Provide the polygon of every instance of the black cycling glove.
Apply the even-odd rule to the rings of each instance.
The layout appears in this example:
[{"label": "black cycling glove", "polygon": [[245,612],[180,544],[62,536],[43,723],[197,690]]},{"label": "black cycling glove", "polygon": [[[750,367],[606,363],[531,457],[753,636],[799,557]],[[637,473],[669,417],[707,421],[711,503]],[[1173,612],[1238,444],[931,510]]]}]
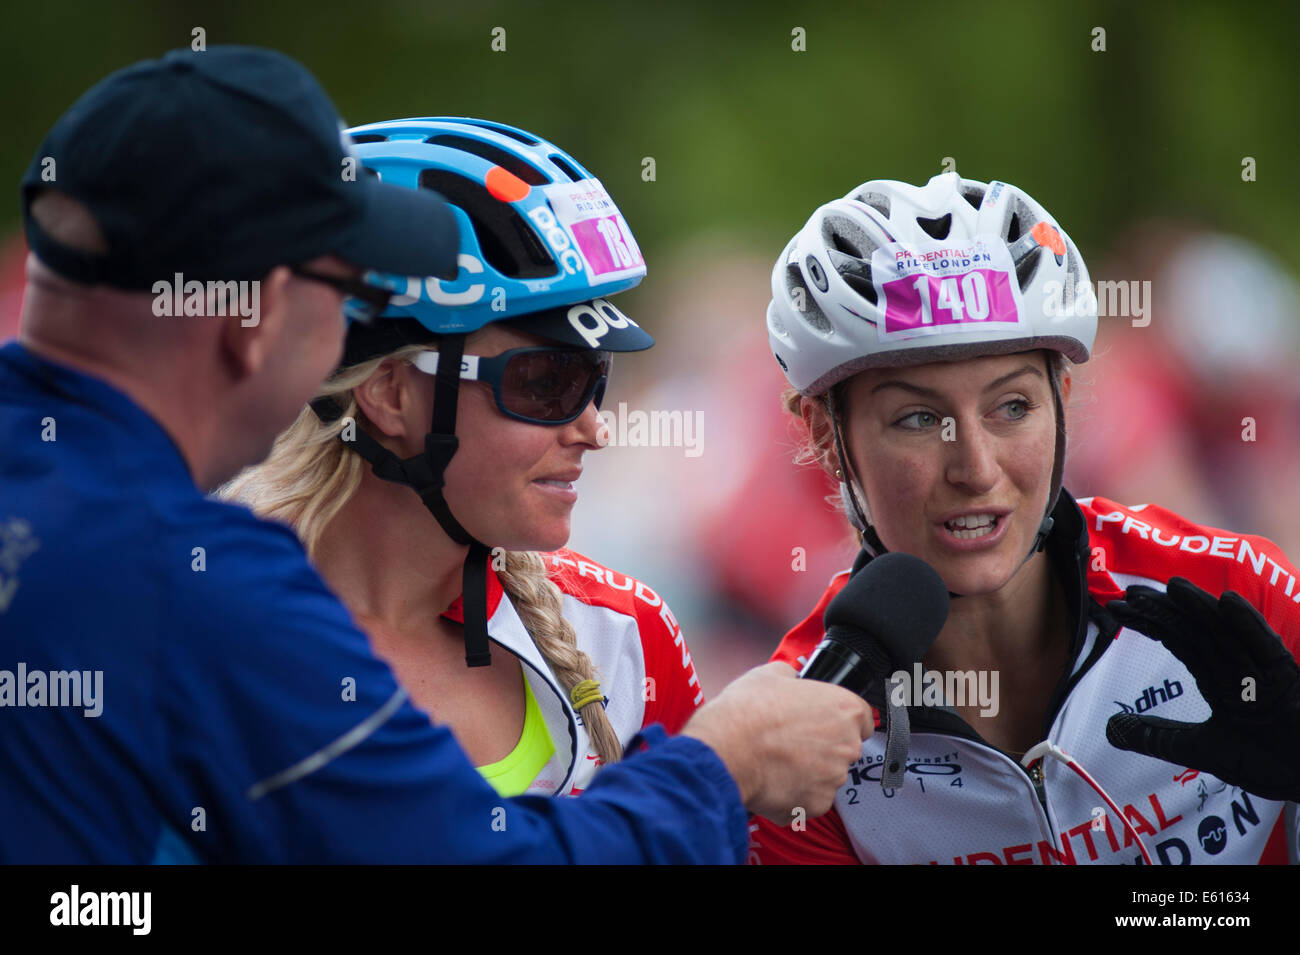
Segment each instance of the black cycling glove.
[{"label": "black cycling glove", "polygon": [[1107,608],[1121,624],[1158,640],[1186,666],[1212,711],[1208,721],[1196,724],[1128,713],[1116,714],[1107,721],[1107,739],[1116,747],[1207,772],[1227,783],[1268,799],[1300,801],[1300,667],[1260,612],[1237,593],[1229,590],[1218,599],[1181,577],[1170,579],[1166,594],[1142,585],[1129,586],[1124,600],[1109,601]]}]

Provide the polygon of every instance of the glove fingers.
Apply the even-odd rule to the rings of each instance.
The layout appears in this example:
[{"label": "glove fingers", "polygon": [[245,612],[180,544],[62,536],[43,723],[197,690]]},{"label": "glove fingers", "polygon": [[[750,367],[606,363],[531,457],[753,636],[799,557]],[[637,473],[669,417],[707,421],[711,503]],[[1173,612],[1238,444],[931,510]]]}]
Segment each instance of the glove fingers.
[{"label": "glove fingers", "polygon": [[1166,595],[1185,613],[1208,622],[1218,616],[1219,602],[1216,597],[1182,577],[1173,577],[1167,582]]},{"label": "glove fingers", "polygon": [[1262,757],[1259,748],[1243,746],[1241,733],[1227,731],[1215,720],[1199,724],[1178,723],[1160,718],[1121,713],[1114,716],[1107,723],[1107,739],[1116,747],[1201,771],[1267,799],[1290,801],[1300,800],[1300,764]]},{"label": "glove fingers", "polygon": [[1178,610],[1169,598],[1150,588],[1133,586],[1124,600],[1108,602],[1107,609],[1125,627],[1139,631],[1159,641],[1185,665],[1190,672],[1212,672],[1217,649],[1204,631],[1204,625]]},{"label": "glove fingers", "polygon": [[1227,591],[1220,600],[1220,614],[1225,624],[1237,638],[1237,643],[1247,655],[1253,667],[1264,672],[1272,672],[1276,669],[1288,669],[1287,662],[1295,668],[1295,660],[1267,621],[1253,605],[1234,591]]},{"label": "glove fingers", "polygon": [[1214,773],[1214,767],[1206,764],[1205,754],[1214,752],[1223,745],[1222,741],[1211,738],[1219,735],[1209,723],[1187,723],[1120,712],[1109,719],[1106,728],[1107,740],[1117,748],[1160,759],[1176,764]]}]

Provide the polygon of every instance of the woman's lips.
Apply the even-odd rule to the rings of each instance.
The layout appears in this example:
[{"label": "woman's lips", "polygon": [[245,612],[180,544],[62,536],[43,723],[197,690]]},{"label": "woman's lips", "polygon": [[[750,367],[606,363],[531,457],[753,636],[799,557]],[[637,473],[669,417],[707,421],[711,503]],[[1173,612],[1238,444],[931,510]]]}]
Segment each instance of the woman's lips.
[{"label": "woman's lips", "polygon": [[[1009,517],[1005,514],[991,511],[989,512],[968,512],[939,522],[935,525],[937,537],[948,548],[961,551],[977,551],[991,548],[997,545],[1005,535]],[[958,524],[953,525],[952,520],[959,520]],[[990,524],[988,518],[992,519]]]},{"label": "woman's lips", "polygon": [[555,479],[536,479],[531,483],[543,492],[571,503],[576,502],[578,495],[572,481]]}]

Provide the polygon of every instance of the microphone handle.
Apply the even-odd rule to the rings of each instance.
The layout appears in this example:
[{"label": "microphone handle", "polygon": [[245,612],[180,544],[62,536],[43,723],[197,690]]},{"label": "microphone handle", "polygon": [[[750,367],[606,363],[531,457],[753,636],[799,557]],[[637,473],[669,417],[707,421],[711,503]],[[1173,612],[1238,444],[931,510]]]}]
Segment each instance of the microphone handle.
[{"label": "microphone handle", "polygon": [[857,642],[864,652],[859,652],[837,637],[832,629],[814,651],[800,673],[801,680],[818,680],[824,683],[833,683],[860,696],[873,706],[878,706],[882,688],[881,680],[889,675],[889,661],[883,647]]}]

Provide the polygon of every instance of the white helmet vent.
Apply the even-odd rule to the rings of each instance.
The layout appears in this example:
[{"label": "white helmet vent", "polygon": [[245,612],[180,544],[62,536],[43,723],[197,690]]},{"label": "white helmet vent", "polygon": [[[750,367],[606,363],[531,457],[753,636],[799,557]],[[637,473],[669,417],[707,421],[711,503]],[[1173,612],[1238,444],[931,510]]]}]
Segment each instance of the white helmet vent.
[{"label": "white helmet vent", "polygon": [[1035,273],[1042,258],[1043,248],[1038,247],[1016,264],[1016,272],[1022,292],[1029,288]]},{"label": "white helmet vent", "polygon": [[952,223],[952,214],[948,213],[940,217],[934,218],[917,217],[916,222],[928,235],[937,240],[947,239]]},{"label": "white helmet vent", "polygon": [[876,191],[856,191],[849,194],[848,198],[855,200],[871,207],[880,213],[886,220],[890,217],[891,199],[887,194]]},{"label": "white helmet vent", "polygon": [[823,237],[827,246],[840,252],[869,262],[874,251],[880,246],[858,223],[843,215],[828,214],[823,217],[822,228]]},{"label": "white helmet vent", "polygon": [[[799,304],[798,315],[802,321],[823,334],[833,333],[833,326],[814,299],[812,291],[804,279],[799,263],[789,263],[786,270],[787,291],[793,301]],[[796,289],[801,290],[797,294]]]}]

